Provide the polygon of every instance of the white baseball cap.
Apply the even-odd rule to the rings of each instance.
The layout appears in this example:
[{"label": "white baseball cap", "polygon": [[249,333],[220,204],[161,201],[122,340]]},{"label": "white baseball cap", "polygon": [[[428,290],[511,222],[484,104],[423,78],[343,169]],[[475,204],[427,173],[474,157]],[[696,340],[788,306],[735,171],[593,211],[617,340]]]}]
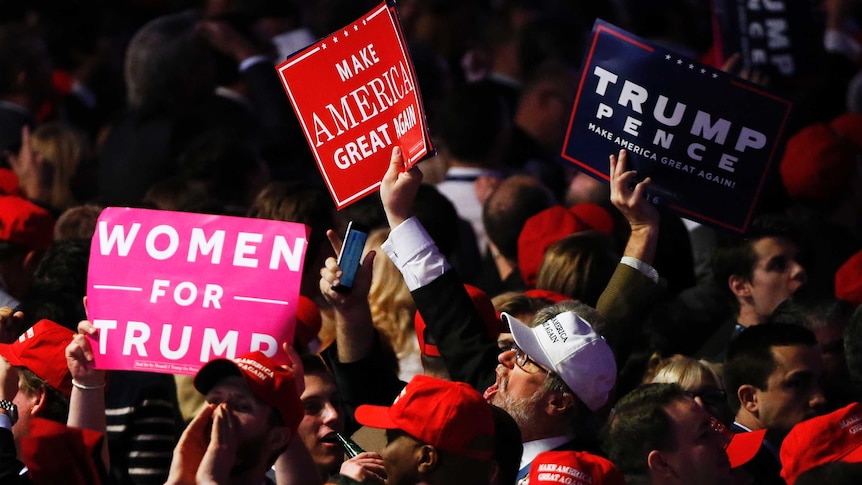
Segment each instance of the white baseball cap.
[{"label": "white baseball cap", "polygon": [[594,411],[598,409],[607,402],[608,395],[615,383],[617,370],[613,352],[603,337],[593,330],[590,324],[573,312],[569,311],[559,314],[535,327],[530,327],[507,313],[501,313],[502,320],[509,325],[516,345],[533,359],[558,374],[579,399]]}]

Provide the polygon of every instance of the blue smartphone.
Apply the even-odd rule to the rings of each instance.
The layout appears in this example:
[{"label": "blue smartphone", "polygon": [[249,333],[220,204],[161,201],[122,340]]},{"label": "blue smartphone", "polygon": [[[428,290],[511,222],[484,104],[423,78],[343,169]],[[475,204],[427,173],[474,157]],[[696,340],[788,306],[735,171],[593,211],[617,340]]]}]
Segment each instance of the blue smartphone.
[{"label": "blue smartphone", "polygon": [[339,284],[331,287],[334,291],[342,293],[349,293],[353,286],[356,274],[359,268],[364,248],[368,235],[368,230],[362,226],[351,221],[348,225],[344,239],[341,252],[338,257],[337,262],[342,272]]}]

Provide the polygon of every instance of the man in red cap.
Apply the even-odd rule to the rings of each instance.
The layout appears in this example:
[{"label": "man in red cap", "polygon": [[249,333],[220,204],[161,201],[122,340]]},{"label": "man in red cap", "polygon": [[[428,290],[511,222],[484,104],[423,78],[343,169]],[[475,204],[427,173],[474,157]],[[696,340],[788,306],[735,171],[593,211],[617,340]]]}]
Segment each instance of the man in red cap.
[{"label": "man in red cap", "polygon": [[47,211],[23,198],[16,196],[0,195],[0,306],[16,307],[29,290],[35,269],[41,257],[41,252],[48,248],[52,240],[54,220]]},{"label": "man in red cap", "polygon": [[168,484],[201,483],[238,484],[260,484],[265,482],[266,474],[296,434],[297,428],[303,416],[303,407],[298,395],[293,372],[286,367],[278,365],[258,350],[232,360],[218,359],[211,361],[201,368],[194,380],[195,388],[205,396],[208,404],[189,424],[175,449]]},{"label": "man in red cap", "polygon": [[[804,472],[817,466],[834,462],[862,463],[862,403],[856,402],[830,413],[809,419],[794,426],[786,436],[780,448],[781,476],[788,485],[793,485]],[[844,345],[848,368],[854,386],[859,389],[862,384],[862,310],[857,308],[845,332]]]},{"label": "man in red cap", "polygon": [[37,417],[45,418],[65,424],[69,410],[69,400],[72,389],[72,381],[65,357],[65,350],[74,335],[72,331],[49,320],[41,320],[26,331],[13,344],[0,344],[0,354],[3,358],[2,385],[0,389],[0,411],[6,418],[0,417],[0,426],[12,429],[16,442],[30,435],[30,419]]},{"label": "man in red cap", "polygon": [[357,421],[366,426],[385,429],[388,443],[382,451],[387,476],[385,481],[389,485],[437,484],[490,485],[496,469],[493,460],[495,430],[492,410],[479,393],[467,384],[447,381],[419,374],[410,381],[391,406],[362,405],[357,408],[355,415]]}]

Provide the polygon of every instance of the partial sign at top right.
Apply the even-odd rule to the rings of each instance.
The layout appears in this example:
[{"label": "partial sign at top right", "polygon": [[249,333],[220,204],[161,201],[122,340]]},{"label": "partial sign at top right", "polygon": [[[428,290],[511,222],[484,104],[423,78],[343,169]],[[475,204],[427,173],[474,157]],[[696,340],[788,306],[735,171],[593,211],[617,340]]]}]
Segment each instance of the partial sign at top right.
[{"label": "partial sign at top right", "polygon": [[791,78],[809,75],[816,70],[823,51],[824,20],[821,0],[713,0],[714,35],[719,52],[725,61],[735,53],[741,54],[741,68],[761,70],[772,76],[781,76]]}]

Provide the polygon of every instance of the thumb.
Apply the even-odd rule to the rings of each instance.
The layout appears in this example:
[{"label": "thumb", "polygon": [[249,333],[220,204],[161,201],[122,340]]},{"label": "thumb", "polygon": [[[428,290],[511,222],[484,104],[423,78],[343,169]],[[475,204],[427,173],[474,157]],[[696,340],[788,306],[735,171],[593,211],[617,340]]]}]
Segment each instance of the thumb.
[{"label": "thumb", "polygon": [[373,273],[373,263],[376,256],[376,251],[368,251],[357,273],[356,278],[357,286],[364,288],[370,288],[371,281]]},{"label": "thumb", "polygon": [[397,178],[399,173],[402,171],[404,163],[400,147],[396,146],[393,149],[388,169],[384,177],[384,178],[394,182]]}]

